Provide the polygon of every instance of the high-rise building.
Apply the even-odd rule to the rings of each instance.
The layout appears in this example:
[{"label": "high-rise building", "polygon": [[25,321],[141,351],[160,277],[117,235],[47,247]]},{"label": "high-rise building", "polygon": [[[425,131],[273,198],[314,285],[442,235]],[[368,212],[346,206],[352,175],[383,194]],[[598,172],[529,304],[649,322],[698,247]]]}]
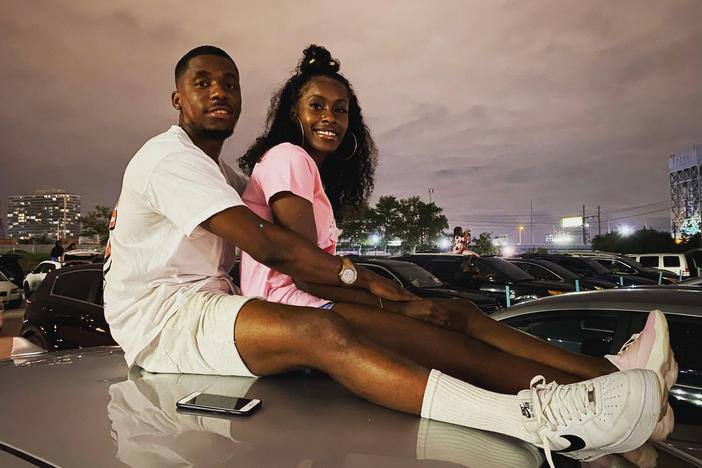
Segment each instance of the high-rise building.
[{"label": "high-rise building", "polygon": [[44,237],[66,239],[78,239],[81,227],[81,199],[79,195],[72,194],[60,189],[51,189],[49,190],[37,190],[35,194],[29,195],[23,195],[9,196],[6,223],[9,236],[13,238],[23,239],[40,238]]},{"label": "high-rise building", "polygon": [[691,235],[700,232],[702,224],[702,146],[694,146],[690,152],[669,155],[670,190],[671,196],[671,229],[675,235]]}]

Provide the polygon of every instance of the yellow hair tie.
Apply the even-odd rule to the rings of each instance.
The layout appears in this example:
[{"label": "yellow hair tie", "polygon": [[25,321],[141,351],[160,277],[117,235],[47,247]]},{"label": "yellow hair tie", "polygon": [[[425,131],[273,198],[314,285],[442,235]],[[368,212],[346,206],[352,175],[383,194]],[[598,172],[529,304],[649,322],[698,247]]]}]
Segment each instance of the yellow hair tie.
[{"label": "yellow hair tie", "polygon": [[311,64],[315,62],[315,58],[311,58],[313,59],[310,59],[308,63]]}]

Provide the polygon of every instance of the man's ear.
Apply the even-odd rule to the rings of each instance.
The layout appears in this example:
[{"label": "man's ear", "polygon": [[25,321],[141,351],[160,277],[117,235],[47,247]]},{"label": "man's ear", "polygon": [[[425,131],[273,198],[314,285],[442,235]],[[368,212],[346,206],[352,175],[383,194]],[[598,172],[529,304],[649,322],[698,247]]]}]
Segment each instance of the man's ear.
[{"label": "man's ear", "polygon": [[177,110],[181,110],[180,95],[179,91],[175,90],[177,91],[173,91],[171,96],[172,106]]}]

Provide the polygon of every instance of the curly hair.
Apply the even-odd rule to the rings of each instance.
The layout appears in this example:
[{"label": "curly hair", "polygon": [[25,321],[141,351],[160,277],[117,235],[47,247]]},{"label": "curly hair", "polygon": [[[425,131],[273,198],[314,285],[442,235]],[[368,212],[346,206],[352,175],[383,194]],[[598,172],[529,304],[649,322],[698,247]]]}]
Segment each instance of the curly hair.
[{"label": "curly hair", "polygon": [[[348,117],[349,124],[346,134],[337,151],[326,157],[320,169],[320,173],[326,194],[333,208],[337,222],[341,222],[344,214],[352,212],[366,201],[374,188],[374,174],[377,161],[377,150],[369,131],[364,122],[358,100],[348,80],[339,73],[340,64],[338,60],[332,58],[330,53],[325,47],[311,45],[303,51],[303,56],[292,77],[288,79],[281,89],[273,95],[267,114],[265,131],[238,160],[240,168],[250,176],[255,165],[268,150],[281,143],[286,142],[299,145],[301,136],[299,123],[291,118],[291,111],[295,106],[303,93],[306,86],[313,77],[324,76],[333,78],[345,86],[350,97]],[[352,133],[356,139],[356,151],[350,159],[343,159],[353,151],[354,144]]]}]

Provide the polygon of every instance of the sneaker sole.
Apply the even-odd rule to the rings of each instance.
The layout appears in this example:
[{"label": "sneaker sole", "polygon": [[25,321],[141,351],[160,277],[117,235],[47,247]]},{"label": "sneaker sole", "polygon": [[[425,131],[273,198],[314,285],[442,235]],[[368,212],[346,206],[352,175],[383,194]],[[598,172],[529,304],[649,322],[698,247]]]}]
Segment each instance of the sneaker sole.
[{"label": "sneaker sole", "polygon": [[591,461],[611,453],[622,453],[634,450],[643,445],[651,436],[655,428],[659,418],[660,410],[660,383],[657,375],[653,371],[645,370],[641,370],[638,374],[639,384],[643,389],[641,407],[637,420],[632,422],[630,432],[614,443],[597,449],[585,450],[577,452],[572,452],[569,456],[585,461]]}]

